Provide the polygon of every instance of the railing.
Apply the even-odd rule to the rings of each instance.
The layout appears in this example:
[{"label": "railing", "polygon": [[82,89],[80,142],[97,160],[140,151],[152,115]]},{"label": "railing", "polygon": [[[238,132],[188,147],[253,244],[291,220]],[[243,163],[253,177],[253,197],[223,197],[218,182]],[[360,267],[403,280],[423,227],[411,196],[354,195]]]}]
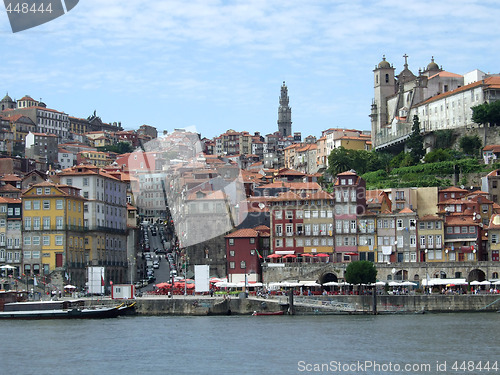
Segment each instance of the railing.
[{"label": "railing", "polygon": [[377,147],[382,146],[388,144],[392,142],[401,141],[408,137],[412,132],[412,124],[406,124],[398,123],[397,126],[398,130],[394,133],[387,131],[377,133],[375,137],[375,146]]},{"label": "railing", "polygon": [[73,231],[87,231],[88,229],[83,226],[67,225],[50,225],[52,226],[31,227],[24,227],[24,231],[64,231],[68,230]]}]

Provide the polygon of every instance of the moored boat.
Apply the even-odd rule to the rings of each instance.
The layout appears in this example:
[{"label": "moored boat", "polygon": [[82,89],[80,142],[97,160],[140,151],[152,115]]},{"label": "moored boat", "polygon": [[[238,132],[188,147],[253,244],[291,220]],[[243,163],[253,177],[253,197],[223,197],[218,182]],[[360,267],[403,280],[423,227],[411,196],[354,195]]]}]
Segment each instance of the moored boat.
[{"label": "moored boat", "polygon": [[0,319],[90,319],[113,318],[126,313],[132,306],[127,305],[94,307],[84,307],[85,301],[81,300],[42,301],[27,301],[26,295],[21,292],[0,292]]}]

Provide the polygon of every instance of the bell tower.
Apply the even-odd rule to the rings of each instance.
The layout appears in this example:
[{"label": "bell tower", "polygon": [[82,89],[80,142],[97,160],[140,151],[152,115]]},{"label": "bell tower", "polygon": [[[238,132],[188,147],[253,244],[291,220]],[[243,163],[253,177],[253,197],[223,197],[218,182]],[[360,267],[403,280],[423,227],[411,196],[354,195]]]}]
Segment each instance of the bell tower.
[{"label": "bell tower", "polygon": [[281,93],[279,101],[278,118],[277,122],[278,124],[278,131],[283,137],[292,135],[292,131],[291,124],[292,124],[291,117],[291,109],[289,105],[289,100],[287,87],[284,80],[281,89]]},{"label": "bell tower", "polygon": [[[388,120],[387,98],[395,94],[396,92],[394,67],[387,61],[384,54],[382,61],[377,65],[373,71],[374,73],[374,99],[372,103],[371,114],[370,114],[372,125],[372,139],[380,132],[381,128],[387,124]],[[376,146],[375,141],[372,145]]]}]

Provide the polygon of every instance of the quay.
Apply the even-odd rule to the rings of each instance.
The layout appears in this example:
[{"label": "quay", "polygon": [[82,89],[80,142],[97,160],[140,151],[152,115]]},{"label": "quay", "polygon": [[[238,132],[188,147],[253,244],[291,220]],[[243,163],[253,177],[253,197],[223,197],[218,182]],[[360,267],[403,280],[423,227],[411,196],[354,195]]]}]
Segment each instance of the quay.
[{"label": "quay", "polygon": [[[267,298],[249,296],[248,298],[233,297],[229,298],[204,296],[176,296],[172,298],[162,295],[160,296],[146,296],[137,298],[136,311],[138,315],[150,316],[171,315],[201,316],[214,315],[250,315],[254,312],[269,312],[284,311],[286,315],[290,310],[288,296],[275,296]],[[413,295],[376,295],[377,314],[396,314],[460,312],[497,312],[500,308],[500,294],[488,294],[444,295],[440,294],[422,295],[417,294]],[[293,312],[297,315],[350,314],[373,314],[373,295],[339,295],[337,296],[293,296]],[[114,304],[118,301],[105,297],[99,300],[88,300],[88,304]]]}]

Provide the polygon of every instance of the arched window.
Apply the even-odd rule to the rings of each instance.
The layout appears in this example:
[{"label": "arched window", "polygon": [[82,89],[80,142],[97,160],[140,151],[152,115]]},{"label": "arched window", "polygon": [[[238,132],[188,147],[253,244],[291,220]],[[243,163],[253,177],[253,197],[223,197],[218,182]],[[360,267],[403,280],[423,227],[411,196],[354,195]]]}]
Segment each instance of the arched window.
[{"label": "arched window", "polygon": [[498,272],[493,272],[492,275],[493,280],[494,279],[498,279],[499,275],[498,277]]},{"label": "arched window", "polygon": [[385,82],[388,83],[389,83],[389,74],[386,74],[385,77]]}]

